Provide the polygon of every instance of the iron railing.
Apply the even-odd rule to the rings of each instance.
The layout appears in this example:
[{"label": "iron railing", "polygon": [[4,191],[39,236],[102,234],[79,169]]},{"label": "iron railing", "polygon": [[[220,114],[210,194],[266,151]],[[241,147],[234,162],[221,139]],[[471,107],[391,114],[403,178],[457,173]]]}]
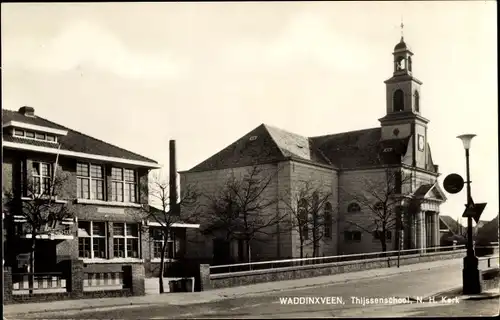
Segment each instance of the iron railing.
[{"label": "iron railing", "polygon": [[216,274],[270,269],[279,268],[299,266],[324,264],[331,263],[353,261],[361,261],[370,259],[387,258],[394,260],[397,256],[420,255],[431,254],[437,252],[446,252],[465,249],[465,245],[456,245],[452,246],[443,246],[426,248],[398,250],[381,252],[366,253],[332,256],[326,256],[307,258],[299,258],[279,260],[232,264],[210,266],[210,274]]},{"label": "iron railing", "polygon": [[19,294],[19,295],[33,293],[46,293],[65,292],[67,291],[66,284],[66,279],[62,273],[34,273],[34,280],[32,286],[30,283],[30,279],[33,274],[31,273],[12,273],[12,294],[16,295]]}]

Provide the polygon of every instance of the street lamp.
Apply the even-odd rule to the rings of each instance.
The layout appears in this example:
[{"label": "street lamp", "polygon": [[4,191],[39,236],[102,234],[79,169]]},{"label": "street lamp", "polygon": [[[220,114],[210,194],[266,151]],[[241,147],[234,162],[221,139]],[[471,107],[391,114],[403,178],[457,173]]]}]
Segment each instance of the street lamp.
[{"label": "street lamp", "polygon": [[[467,221],[467,253],[464,259],[463,276],[463,294],[477,294],[481,292],[480,274],[478,268],[478,260],[474,253],[472,222],[472,216],[468,214]],[[467,184],[467,208],[471,208],[473,204],[472,198],[471,197],[469,155],[469,150],[471,146],[471,140],[477,135],[473,134],[466,134],[456,137],[462,140],[465,151],[466,161],[466,179],[465,183]]]}]

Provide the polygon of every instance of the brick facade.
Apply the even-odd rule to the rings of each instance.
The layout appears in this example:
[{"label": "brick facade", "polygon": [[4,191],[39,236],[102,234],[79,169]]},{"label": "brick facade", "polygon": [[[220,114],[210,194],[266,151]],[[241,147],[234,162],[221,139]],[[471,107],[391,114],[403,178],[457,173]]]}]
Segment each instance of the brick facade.
[{"label": "brick facade", "polygon": [[[151,260],[153,247],[149,237],[149,228],[144,222],[145,212],[141,205],[148,205],[148,196],[147,185],[149,169],[119,164],[103,163],[95,163],[103,165],[105,174],[105,194],[111,195],[111,166],[134,169],[137,174],[138,182],[136,186],[138,202],[134,204],[118,203],[107,201],[94,201],[90,203],[81,203],[77,198],[77,185],[76,164],[81,161],[73,158],[59,157],[56,176],[65,176],[64,183],[57,195],[57,199],[67,201],[70,210],[74,213],[76,222],[70,229],[74,239],[57,240],[38,240],[37,245],[39,249],[37,255],[46,256],[46,268],[51,268],[62,261],[80,259],[79,255],[78,222],[86,221],[105,222],[106,228],[106,259],[82,259],[87,266],[95,265],[104,271],[130,263],[138,262],[147,264]],[[20,162],[25,160],[26,168],[30,168],[33,161],[55,164],[56,156],[32,152],[23,152],[11,150],[4,150],[3,169],[3,190],[5,195],[19,187],[20,171]],[[114,257],[114,248],[113,227],[114,223],[130,223],[138,226],[139,234],[139,258],[121,259]],[[29,253],[30,239],[20,240],[14,234],[12,219],[6,218],[5,228],[7,236],[6,243],[6,265],[12,266],[13,270],[18,269],[17,256],[22,253]],[[11,242],[15,242],[16,246],[9,246]],[[43,254],[39,250],[49,250]],[[35,268],[37,268],[37,262],[35,258]]]}]

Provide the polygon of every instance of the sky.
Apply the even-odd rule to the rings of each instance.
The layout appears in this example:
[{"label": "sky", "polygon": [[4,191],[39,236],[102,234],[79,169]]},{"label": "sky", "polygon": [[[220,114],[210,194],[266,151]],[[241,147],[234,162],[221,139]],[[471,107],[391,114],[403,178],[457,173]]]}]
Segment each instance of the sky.
[{"label": "sky", "polygon": [[[474,201],[488,203],[481,220],[491,220],[498,214],[497,27],[495,1],[465,1],[359,2],[336,2],[77,3],[1,3],[2,87],[2,108],[16,110],[25,105],[34,107],[37,115],[158,161],[168,173],[168,141],[175,138],[177,147],[177,170],[188,170],[263,123],[306,136],[316,136],[380,126],[378,119],[385,115],[385,80],[392,76],[393,68],[392,50],[401,37],[401,19],[404,23],[404,38],[413,50],[413,75],[423,82],[421,90],[421,114],[429,120],[428,137],[434,162],[440,166],[441,180],[450,173],[465,175],[465,158],[462,143],[456,136],[465,133],[476,133],[470,152],[472,194]],[[448,201],[441,208],[441,214],[459,217],[464,212],[465,188],[460,194],[448,195]]]}]

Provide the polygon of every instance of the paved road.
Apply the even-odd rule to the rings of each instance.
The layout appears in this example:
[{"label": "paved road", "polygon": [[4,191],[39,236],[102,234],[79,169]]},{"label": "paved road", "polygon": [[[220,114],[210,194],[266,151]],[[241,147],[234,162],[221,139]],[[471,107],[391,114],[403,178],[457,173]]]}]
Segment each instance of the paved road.
[{"label": "paved road", "polygon": [[[489,310],[499,300],[477,301],[454,304],[448,306],[416,303],[398,306],[393,304],[381,305],[362,305],[354,301],[353,297],[360,298],[386,298],[393,297],[402,299],[407,297],[410,292],[412,297],[425,296],[431,292],[445,291],[461,284],[461,268],[454,266],[445,267],[415,271],[410,273],[326,285],[319,287],[294,289],[248,297],[233,298],[214,302],[185,305],[150,305],[100,308],[86,311],[68,311],[32,313],[21,318],[26,319],[134,319],[211,318],[290,318],[327,317],[372,316],[374,312],[379,312],[380,316],[395,316],[399,313],[424,314],[432,316],[440,314],[462,316],[466,312],[476,315],[475,310],[470,304],[483,305],[484,310]],[[283,304],[279,299],[291,297],[332,297],[322,303],[310,304]],[[492,315],[496,313],[497,309],[493,309]]]}]

